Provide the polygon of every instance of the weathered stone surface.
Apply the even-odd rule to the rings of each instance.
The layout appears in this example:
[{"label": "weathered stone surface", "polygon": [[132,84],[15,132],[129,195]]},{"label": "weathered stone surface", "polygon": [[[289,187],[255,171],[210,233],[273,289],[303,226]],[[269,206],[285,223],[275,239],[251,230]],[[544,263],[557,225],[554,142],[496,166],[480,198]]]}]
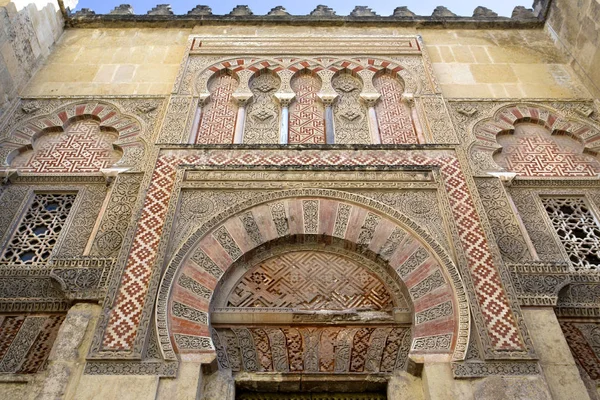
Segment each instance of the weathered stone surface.
[{"label": "weathered stone surface", "polygon": [[356,6],[350,15],[354,17],[367,17],[376,16],[377,14],[371,10],[371,8],[364,6]]},{"label": "weathered stone surface", "polygon": [[274,16],[288,16],[290,15],[283,6],[277,6],[273,8],[272,8],[267,15]]},{"label": "weathered stone surface", "polygon": [[209,16],[207,15],[212,15],[212,10],[209,6],[203,5],[198,5],[188,12],[188,15],[193,15],[202,16],[204,15]]},{"label": "weathered stone surface", "polygon": [[253,13],[247,5],[237,5],[229,14],[229,15],[234,16],[246,16],[253,15]]},{"label": "weathered stone surface", "polygon": [[132,15],[134,14],[134,10],[132,6],[128,4],[122,4],[120,5],[115,7],[110,13],[110,14],[115,15]]},{"label": "weathered stone surface", "polygon": [[434,9],[434,10],[432,14],[432,17],[444,18],[445,17],[456,17],[457,15],[452,12],[447,8],[443,6],[439,6]]},{"label": "weathered stone surface", "polygon": [[522,6],[516,6],[513,11],[511,18],[516,19],[528,19],[535,18],[535,15],[533,14],[533,10]]},{"label": "weathered stone surface", "polygon": [[415,17],[416,15],[405,6],[401,6],[396,8],[395,7],[393,14],[394,17]]},{"label": "weathered stone surface", "polygon": [[319,5],[309,14],[316,17],[323,16],[334,16],[336,15],[335,11],[331,8],[324,5]]},{"label": "weathered stone surface", "polygon": [[498,14],[491,10],[485,7],[480,6],[474,9],[473,16],[475,18],[491,18],[498,17]]},{"label": "weathered stone surface", "polygon": [[480,381],[473,384],[474,388],[473,393],[475,399],[498,400],[510,399],[521,400],[548,400],[561,398],[568,399],[564,397],[552,397],[550,394],[542,377],[539,376],[535,377],[491,377],[485,378]]},{"label": "weathered stone surface", "polygon": [[230,400],[234,400],[235,394],[235,383],[229,372],[217,371],[210,375],[203,377],[204,382],[201,400],[211,400],[215,399]]},{"label": "weathered stone surface", "polygon": [[148,15],[174,15],[173,11],[171,10],[171,6],[168,4],[160,4],[148,11]]}]

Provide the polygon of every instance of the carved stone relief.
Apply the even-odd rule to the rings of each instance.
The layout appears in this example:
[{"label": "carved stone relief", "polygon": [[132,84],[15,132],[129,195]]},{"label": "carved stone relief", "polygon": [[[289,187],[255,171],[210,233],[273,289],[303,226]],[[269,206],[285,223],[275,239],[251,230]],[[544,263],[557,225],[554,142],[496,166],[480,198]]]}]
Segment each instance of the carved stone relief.
[{"label": "carved stone relief", "polygon": [[246,121],[244,127],[244,137],[243,142],[249,144],[272,143],[279,143],[279,134],[280,108],[274,96],[280,85],[280,79],[274,74],[268,71],[264,71],[250,80],[250,89],[253,95],[250,103],[247,108]]},{"label": "carved stone relief", "polygon": [[504,260],[513,263],[531,260],[531,256],[513,211],[510,205],[509,200],[502,184],[499,179],[485,179],[476,179],[477,188],[491,225],[496,242]]},{"label": "carved stone relief", "polygon": [[359,143],[368,144],[372,142],[369,132],[367,110],[360,97],[363,85],[359,78],[346,71],[343,71],[332,78],[332,84],[338,95],[337,99],[334,105],[335,139],[335,143],[342,144],[355,144]]}]

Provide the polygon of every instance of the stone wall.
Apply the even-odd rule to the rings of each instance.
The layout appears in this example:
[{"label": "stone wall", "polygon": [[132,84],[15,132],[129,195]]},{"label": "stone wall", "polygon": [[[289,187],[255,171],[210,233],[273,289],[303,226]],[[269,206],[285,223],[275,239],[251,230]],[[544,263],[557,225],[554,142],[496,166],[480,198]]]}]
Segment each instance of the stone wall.
[{"label": "stone wall", "polygon": [[27,83],[51,52],[54,45],[62,34],[64,21],[56,0],[30,2],[1,0],[0,5],[0,119],[21,92]]},{"label": "stone wall", "polygon": [[582,81],[586,84],[596,97],[600,96],[600,70],[598,66],[600,62],[600,0],[582,0],[577,2],[569,0],[553,0],[551,4],[546,25],[551,37],[556,41],[557,45],[565,54],[568,62],[581,77]]}]

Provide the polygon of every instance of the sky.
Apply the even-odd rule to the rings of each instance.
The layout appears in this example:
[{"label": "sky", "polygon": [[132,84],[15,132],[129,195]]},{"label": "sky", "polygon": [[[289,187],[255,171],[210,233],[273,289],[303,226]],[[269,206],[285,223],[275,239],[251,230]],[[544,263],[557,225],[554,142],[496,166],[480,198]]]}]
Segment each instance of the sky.
[{"label": "sky", "polygon": [[[505,0],[500,2],[496,0],[401,0],[397,3],[384,0],[305,0],[301,1],[295,0],[217,0],[173,0],[171,4],[174,14],[185,14],[200,3],[211,7],[213,14],[221,15],[227,14],[238,4],[247,4],[255,15],[265,15],[274,7],[279,5],[284,6],[291,15],[307,15],[319,4],[324,4],[332,8],[339,15],[344,16],[350,14],[355,5],[366,5],[373,9],[378,15],[386,16],[392,14],[394,9],[399,6],[406,6],[417,15],[431,15],[436,6],[445,6],[457,15],[464,16],[472,16],[473,10],[478,6],[484,6],[503,16],[510,17],[515,6],[521,5],[530,8],[534,0]],[[168,0],[80,0],[75,11],[84,7],[89,8],[99,14],[107,13],[120,3],[127,3],[132,5],[136,14],[144,14],[159,3],[168,3]]]}]

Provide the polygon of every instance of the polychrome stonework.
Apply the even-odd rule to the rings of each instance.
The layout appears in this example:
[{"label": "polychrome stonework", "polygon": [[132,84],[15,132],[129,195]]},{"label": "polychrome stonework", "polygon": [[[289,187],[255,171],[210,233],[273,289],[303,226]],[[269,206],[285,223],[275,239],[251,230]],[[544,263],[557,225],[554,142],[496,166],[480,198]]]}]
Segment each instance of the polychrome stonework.
[{"label": "polychrome stonework", "polygon": [[[103,16],[60,0],[46,10],[53,15],[44,26],[30,8],[0,5],[0,18],[12,30],[0,37],[0,82],[10,82],[10,89],[0,88],[0,233],[0,398],[29,399],[343,399],[599,399],[600,382],[600,102],[583,66],[548,36],[557,12],[571,13],[564,0],[541,0],[531,10],[518,6],[510,19],[479,6],[472,17],[460,17],[440,5],[430,17],[417,16],[403,6],[387,17],[361,5],[345,17],[322,5],[306,16],[294,16],[278,6],[265,16],[254,15],[248,6],[237,6],[226,16],[213,15],[209,6],[197,6],[186,15],[174,15],[169,5],[159,5],[141,16],[124,4]],[[56,20],[65,25],[43,48],[56,47],[52,56],[33,45]],[[31,79],[17,74],[13,59],[30,69]]]}]

